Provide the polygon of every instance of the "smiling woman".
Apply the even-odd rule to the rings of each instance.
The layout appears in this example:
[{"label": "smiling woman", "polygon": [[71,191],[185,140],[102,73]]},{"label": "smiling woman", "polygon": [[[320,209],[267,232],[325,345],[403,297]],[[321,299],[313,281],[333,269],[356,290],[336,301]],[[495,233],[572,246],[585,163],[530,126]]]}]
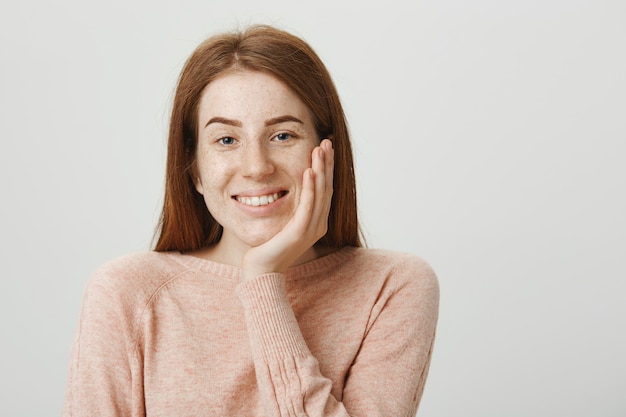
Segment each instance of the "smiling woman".
[{"label": "smiling woman", "polygon": [[352,152],[344,114],[329,73],[312,49],[303,40],[269,26],[256,26],[242,32],[214,36],[199,46],[188,60],[179,80],[171,118],[164,204],[155,251],[130,255],[107,263],[96,272],[85,294],[78,333],[72,355],[64,412],[66,416],[380,416],[413,416],[417,410],[428,372],[437,321],[439,293],[437,279],[428,264],[414,255],[362,248],[358,225]]},{"label": "smiling woman", "polygon": [[[221,240],[210,248],[212,259],[221,260],[232,258],[231,263],[237,264],[249,247],[255,247],[267,241],[284,228],[298,207],[302,191],[304,172],[312,167],[311,154],[320,143],[309,111],[302,101],[281,81],[263,72],[240,70],[221,76],[209,84],[202,93],[198,114],[200,126],[195,160],[192,170],[196,189],[202,195],[210,214],[223,229]],[[332,195],[332,156],[327,152],[325,168],[317,174],[327,183],[321,193],[329,202]],[[316,258],[312,245],[306,252],[306,260]],[[234,254],[233,247],[241,248]],[[209,257],[206,250],[201,253]]]}]

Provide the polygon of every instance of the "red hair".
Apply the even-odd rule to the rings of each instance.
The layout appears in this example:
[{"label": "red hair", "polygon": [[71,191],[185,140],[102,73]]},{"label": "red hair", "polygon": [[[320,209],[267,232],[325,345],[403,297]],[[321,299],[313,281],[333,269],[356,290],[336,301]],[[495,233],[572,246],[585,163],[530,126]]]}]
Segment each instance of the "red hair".
[{"label": "red hair", "polygon": [[362,246],[357,214],[356,188],[351,145],[345,115],[332,79],[323,63],[311,47],[301,39],[287,32],[268,26],[253,26],[244,31],[213,36],[198,46],[188,59],[180,75],[173,103],[169,132],[164,202],[157,231],[158,237],[155,251],[190,251],[216,243],[221,239],[222,228],[209,213],[203,198],[194,187],[191,169],[195,159],[197,140],[198,106],[202,92],[208,84],[227,71],[238,69],[259,71],[272,75],[286,84],[309,108],[318,137],[332,139],[335,154],[334,187],[327,233],[318,243],[331,247]]}]

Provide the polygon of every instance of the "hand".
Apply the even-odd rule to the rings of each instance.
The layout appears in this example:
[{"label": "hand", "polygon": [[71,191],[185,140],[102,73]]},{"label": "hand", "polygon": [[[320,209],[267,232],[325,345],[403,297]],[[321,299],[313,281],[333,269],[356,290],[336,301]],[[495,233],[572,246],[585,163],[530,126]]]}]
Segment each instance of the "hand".
[{"label": "hand", "polygon": [[283,229],[268,241],[263,244],[248,250],[242,259],[242,278],[247,280],[263,274],[275,272],[283,273],[303,254],[309,249],[322,237],[326,234],[333,190],[334,151],[330,140],[325,139],[312,151],[312,167],[305,170],[303,174],[303,184],[299,203],[293,216]]}]

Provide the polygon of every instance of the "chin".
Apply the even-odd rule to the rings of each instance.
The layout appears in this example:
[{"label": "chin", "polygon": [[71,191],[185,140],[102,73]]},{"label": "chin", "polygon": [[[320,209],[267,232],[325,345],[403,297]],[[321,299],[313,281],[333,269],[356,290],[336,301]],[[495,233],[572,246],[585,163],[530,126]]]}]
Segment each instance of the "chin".
[{"label": "chin", "polygon": [[241,222],[231,223],[224,227],[223,238],[226,237],[225,241],[238,245],[237,243],[250,247],[256,247],[265,243],[271,239],[285,227],[289,219],[282,218],[264,219],[256,219],[256,221]]},{"label": "chin", "polygon": [[243,234],[240,239],[243,243],[250,247],[254,247],[259,246],[265,243],[274,237],[282,228],[270,230],[266,229],[258,231],[248,231]]}]

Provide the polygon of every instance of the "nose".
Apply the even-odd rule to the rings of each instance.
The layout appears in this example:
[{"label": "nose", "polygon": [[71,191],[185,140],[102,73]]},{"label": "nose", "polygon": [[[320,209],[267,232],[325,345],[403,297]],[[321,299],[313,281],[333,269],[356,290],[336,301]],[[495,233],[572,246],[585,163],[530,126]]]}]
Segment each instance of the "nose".
[{"label": "nose", "polygon": [[261,143],[256,143],[247,143],[244,147],[244,154],[242,160],[242,172],[245,177],[253,179],[260,179],[273,173],[275,168],[269,153],[269,149]]}]

